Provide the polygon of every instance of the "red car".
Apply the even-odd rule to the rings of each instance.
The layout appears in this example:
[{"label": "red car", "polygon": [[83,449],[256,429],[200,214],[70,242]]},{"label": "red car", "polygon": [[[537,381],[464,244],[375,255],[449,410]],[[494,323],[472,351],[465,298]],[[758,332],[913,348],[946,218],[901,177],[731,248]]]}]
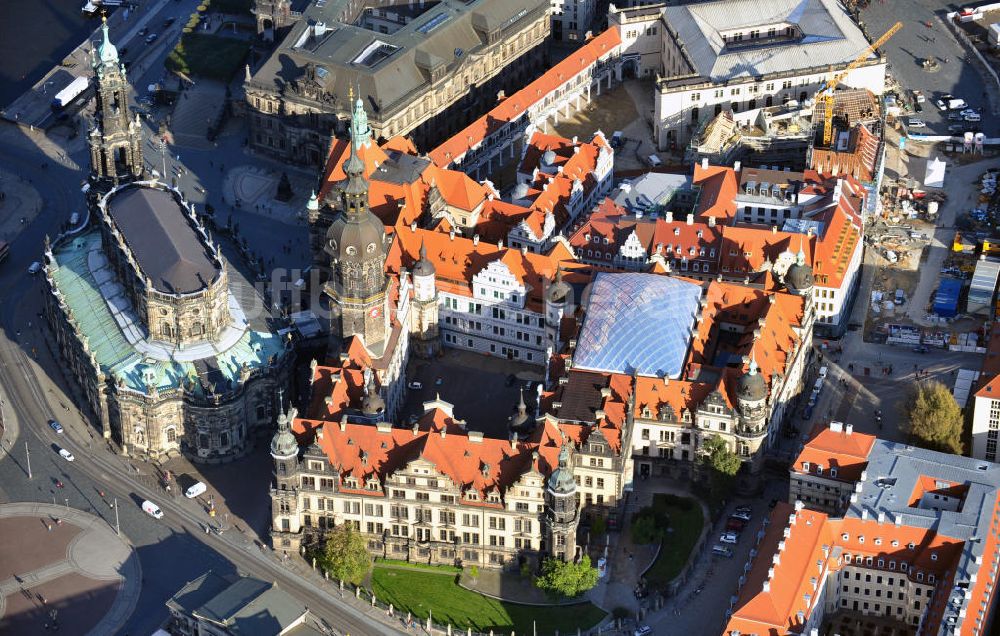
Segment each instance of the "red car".
[{"label": "red car", "polygon": [[740,519],[730,517],[728,520],[726,526],[726,530],[729,531],[741,532],[746,526],[746,522]]}]

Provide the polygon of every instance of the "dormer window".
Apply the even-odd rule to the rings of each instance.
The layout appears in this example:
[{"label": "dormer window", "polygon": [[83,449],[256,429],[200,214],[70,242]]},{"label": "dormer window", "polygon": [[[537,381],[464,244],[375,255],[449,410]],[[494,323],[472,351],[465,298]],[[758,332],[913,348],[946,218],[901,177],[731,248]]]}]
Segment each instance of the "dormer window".
[{"label": "dormer window", "polygon": [[674,228],[674,234],[675,236],[679,236],[680,232],[680,228]]},{"label": "dormer window", "polygon": [[810,466],[811,468],[810,462],[806,461],[805,460],[802,464],[803,471],[806,472],[810,472]]}]

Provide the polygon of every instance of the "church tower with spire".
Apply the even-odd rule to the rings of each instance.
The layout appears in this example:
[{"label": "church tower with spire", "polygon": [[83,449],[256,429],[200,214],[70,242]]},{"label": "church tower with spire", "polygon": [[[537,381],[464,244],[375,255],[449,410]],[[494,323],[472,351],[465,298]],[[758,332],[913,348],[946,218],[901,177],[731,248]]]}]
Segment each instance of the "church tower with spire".
[{"label": "church tower with spire", "polygon": [[364,173],[364,165],[358,151],[370,142],[371,135],[362,101],[358,99],[355,104],[351,128],[351,153],[343,167],[347,179],[337,185],[335,192],[339,197],[338,212],[327,231],[324,250],[329,258],[330,278],[323,289],[334,305],[331,332],[333,337],[341,340],[358,335],[373,355],[380,356],[384,351],[389,329],[388,279],[384,271],[388,245],[383,223],[369,209],[369,183]]},{"label": "church tower with spire", "polygon": [[102,37],[92,51],[92,63],[96,84],[96,107],[94,124],[87,139],[91,155],[92,180],[103,190],[123,182],[142,178],[144,171],[142,152],[142,128],[138,115],[130,116],[128,106],[129,86],[124,65],[120,62],[117,49],[110,41],[108,25],[105,17],[102,27]]}]

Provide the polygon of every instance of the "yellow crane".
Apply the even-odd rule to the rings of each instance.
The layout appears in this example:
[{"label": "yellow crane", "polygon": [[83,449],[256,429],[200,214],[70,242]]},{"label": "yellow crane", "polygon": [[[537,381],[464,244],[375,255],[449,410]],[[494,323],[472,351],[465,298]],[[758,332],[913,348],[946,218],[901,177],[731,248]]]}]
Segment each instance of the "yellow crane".
[{"label": "yellow crane", "polygon": [[867,48],[842,71],[831,78],[817,93],[817,107],[822,107],[824,111],[823,134],[823,144],[825,148],[831,146],[833,133],[832,124],[834,101],[834,90],[847,75],[866,61],[871,53],[875,51],[899,31],[903,26],[902,22],[896,22],[893,26]]}]

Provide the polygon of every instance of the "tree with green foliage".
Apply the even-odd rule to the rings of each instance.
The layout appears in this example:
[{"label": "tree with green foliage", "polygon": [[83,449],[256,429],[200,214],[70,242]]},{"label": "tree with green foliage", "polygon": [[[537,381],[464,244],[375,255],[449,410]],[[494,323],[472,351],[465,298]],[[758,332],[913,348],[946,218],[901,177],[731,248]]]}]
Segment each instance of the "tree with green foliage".
[{"label": "tree with green foliage", "polygon": [[706,440],[702,446],[702,452],[701,459],[704,465],[717,472],[730,477],[735,476],[739,469],[742,463],[739,457],[730,450],[726,442],[719,435],[714,435]]},{"label": "tree with green foliage", "polygon": [[469,570],[469,574],[473,581],[477,581],[479,574],[479,569],[477,565],[472,565]]},{"label": "tree with green foliage", "polygon": [[362,582],[372,565],[372,559],[367,548],[367,542],[361,534],[355,531],[350,524],[344,524],[336,527],[332,532],[327,534],[321,560],[322,565],[332,578],[358,585]]},{"label": "tree with green foliage", "polygon": [[589,556],[585,556],[577,563],[569,562],[554,558],[548,558],[543,562],[542,573],[535,581],[535,586],[554,596],[574,597],[594,587],[598,580],[598,570],[592,566]]},{"label": "tree with green foliage", "polygon": [[742,463],[741,459],[733,452],[729,448],[726,442],[719,435],[714,435],[702,443],[701,451],[698,461],[707,473],[709,486],[713,500],[720,501],[726,497],[732,487],[735,476],[739,470]]},{"label": "tree with green foliage", "polygon": [[961,454],[963,449],[962,438],[964,423],[961,410],[949,389],[941,382],[925,382],[916,384],[911,390],[903,406],[907,421],[907,430],[916,445],[936,451],[957,454]]}]

